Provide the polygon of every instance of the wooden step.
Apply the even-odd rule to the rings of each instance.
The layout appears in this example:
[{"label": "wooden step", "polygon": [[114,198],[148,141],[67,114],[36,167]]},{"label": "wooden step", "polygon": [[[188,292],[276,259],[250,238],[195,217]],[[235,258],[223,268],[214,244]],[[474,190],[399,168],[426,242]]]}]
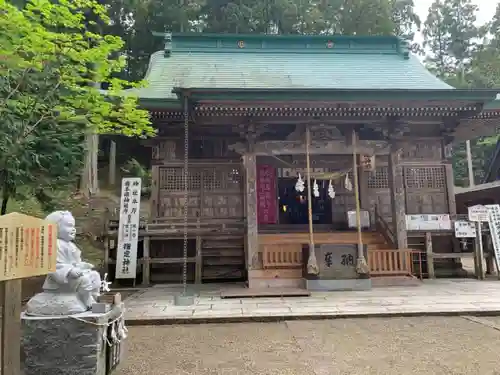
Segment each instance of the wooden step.
[{"label": "wooden step", "polygon": [[229,240],[223,241],[207,240],[203,241],[202,247],[205,248],[209,249],[230,248],[243,248],[244,246],[243,239],[239,240]]},{"label": "wooden step", "polygon": [[244,276],[245,263],[244,250],[244,241],[243,237],[235,238],[236,237],[229,237],[224,239],[218,238],[211,239],[207,238],[202,241],[202,279],[206,281],[211,281],[216,280],[218,281],[242,279]]},{"label": "wooden step", "polygon": [[243,257],[244,253],[243,249],[210,249],[208,250],[202,249],[202,254],[203,258],[212,257]]},{"label": "wooden step", "polygon": [[244,273],[244,269],[238,269],[233,266],[225,267],[220,266],[218,267],[212,267],[204,269],[203,268],[202,277],[204,280],[227,279],[225,280],[234,279],[239,279],[243,278]]},{"label": "wooden step", "polygon": [[244,261],[243,257],[215,257],[211,258],[203,257],[203,266],[221,266],[240,265],[244,265]]}]

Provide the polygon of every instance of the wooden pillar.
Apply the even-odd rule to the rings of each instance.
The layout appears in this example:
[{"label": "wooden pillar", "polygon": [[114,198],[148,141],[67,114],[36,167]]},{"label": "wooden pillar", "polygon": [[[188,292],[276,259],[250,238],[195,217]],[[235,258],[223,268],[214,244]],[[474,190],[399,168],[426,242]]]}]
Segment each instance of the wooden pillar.
[{"label": "wooden pillar", "polygon": [[246,263],[246,267],[248,271],[259,268],[258,249],[259,251],[258,236],[257,209],[257,195],[256,182],[257,174],[256,155],[253,153],[245,153],[243,157],[243,162],[245,173],[245,204],[246,224],[245,243]]},{"label": "wooden pillar", "polygon": [[489,275],[493,275],[495,271],[494,270],[494,251],[491,236],[486,236],[484,243],[485,248],[488,254],[486,258],[486,274]]},{"label": "wooden pillar", "polygon": [[447,161],[444,165],[445,171],[446,182],[447,194],[447,199],[450,216],[456,216],[457,213],[455,196],[454,187],[454,176],[452,163]]},{"label": "wooden pillar", "polygon": [[[369,174],[370,172],[366,171],[361,167],[359,167],[358,170],[359,191],[360,197],[360,203],[361,209],[370,212],[370,204],[368,184],[368,180]],[[370,223],[373,221],[371,217],[370,219]]]},{"label": "wooden pillar", "polygon": [[3,295],[2,305],[2,339],[0,344],[1,348],[1,375],[21,375],[20,364],[20,351],[21,329],[21,321],[20,317],[21,313],[22,285],[22,278],[0,282],[1,291]]},{"label": "wooden pillar", "polygon": [[398,249],[405,249],[408,247],[407,243],[406,218],[406,201],[404,184],[403,167],[399,165],[400,163],[400,158],[401,150],[399,150],[393,146],[389,156],[389,165],[388,169],[389,175],[389,183],[391,199],[392,217],[392,222]]},{"label": "wooden pillar", "polygon": [[143,276],[142,283],[145,287],[146,286],[150,285],[150,274],[151,270],[150,265],[151,261],[150,252],[150,238],[151,237],[147,236],[143,238],[143,261],[142,265],[143,269]]},{"label": "wooden pillar", "polygon": [[[445,170],[446,188],[448,211],[452,220],[456,219],[457,212],[455,196],[454,187],[454,175],[452,161],[451,147],[443,140],[442,145],[442,155],[443,167]],[[452,238],[452,252],[461,252],[460,244],[458,239],[453,235]]]},{"label": "wooden pillar", "polygon": [[196,240],[196,247],[195,268],[195,283],[197,284],[201,284],[202,282],[203,261],[202,252],[202,237],[197,235]]},{"label": "wooden pillar", "polygon": [[159,166],[152,166],[152,177],[151,181],[152,187],[151,186],[150,207],[150,218],[153,222],[159,215],[158,209],[159,205],[159,183],[160,173]]},{"label": "wooden pillar", "polygon": [[426,232],[425,235],[425,244],[426,258],[427,264],[428,278],[430,279],[434,279],[435,277],[434,262],[433,252],[432,235],[430,232]]},{"label": "wooden pillar", "polygon": [[109,156],[109,169],[108,173],[109,181],[108,180],[109,184],[110,187],[114,187],[116,183],[116,142],[112,140],[110,141]]}]

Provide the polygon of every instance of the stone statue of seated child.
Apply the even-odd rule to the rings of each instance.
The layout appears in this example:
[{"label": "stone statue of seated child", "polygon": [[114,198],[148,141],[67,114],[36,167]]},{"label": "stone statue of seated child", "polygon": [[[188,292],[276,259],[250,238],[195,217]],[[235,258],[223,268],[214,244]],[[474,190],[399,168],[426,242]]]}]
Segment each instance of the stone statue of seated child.
[{"label": "stone statue of seated child", "polygon": [[32,297],[27,304],[26,313],[30,315],[68,315],[80,313],[90,310],[100,293],[101,281],[99,273],[93,269],[94,265],[82,261],[81,252],[73,242],[76,234],[75,219],[69,211],[56,211],[47,216],[46,220],[57,224],[58,228],[57,251],[56,270],[48,274],[43,285],[43,292]]}]

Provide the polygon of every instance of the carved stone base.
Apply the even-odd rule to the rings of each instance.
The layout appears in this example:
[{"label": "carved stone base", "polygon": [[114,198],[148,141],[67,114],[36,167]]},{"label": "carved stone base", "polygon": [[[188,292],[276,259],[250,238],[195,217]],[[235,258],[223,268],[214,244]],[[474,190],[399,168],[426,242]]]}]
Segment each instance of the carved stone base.
[{"label": "carved stone base", "polygon": [[369,278],[370,269],[364,257],[357,259],[356,267],[356,271],[358,274],[364,276],[361,278]]},{"label": "carved stone base", "polygon": [[[112,352],[104,338],[104,333],[108,328],[104,325],[99,326],[95,324],[104,324],[117,318],[123,312],[123,306],[116,306],[114,309],[104,314],[94,314],[90,312],[71,316],[37,317],[29,316],[24,313],[21,317],[22,323],[22,340],[21,344],[22,370],[24,375],[105,375],[109,373],[111,361],[108,355]],[[123,342],[119,344],[118,351],[121,359],[123,347]],[[77,319],[83,319],[92,323],[83,322]]]},{"label": "carved stone base", "polygon": [[87,306],[81,301],[75,293],[57,293],[43,292],[36,295],[29,300],[26,306],[26,314],[36,316],[45,316],[68,315],[78,314],[83,313],[89,310]]}]

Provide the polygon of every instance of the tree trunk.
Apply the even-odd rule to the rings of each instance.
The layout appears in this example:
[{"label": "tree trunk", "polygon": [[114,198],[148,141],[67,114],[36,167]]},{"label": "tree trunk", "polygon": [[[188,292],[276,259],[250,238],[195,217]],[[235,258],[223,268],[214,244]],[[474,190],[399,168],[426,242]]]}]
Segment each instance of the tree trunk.
[{"label": "tree trunk", "polygon": [[80,186],[81,193],[87,196],[91,196],[95,195],[98,191],[98,171],[97,160],[99,144],[99,138],[97,134],[90,133],[85,136],[85,142],[86,146],[85,155],[84,169],[81,177]]},{"label": "tree trunk", "polygon": [[8,193],[4,193],[2,199],[1,209],[0,214],[2,216],[6,214],[7,212],[7,205],[10,197]]}]

